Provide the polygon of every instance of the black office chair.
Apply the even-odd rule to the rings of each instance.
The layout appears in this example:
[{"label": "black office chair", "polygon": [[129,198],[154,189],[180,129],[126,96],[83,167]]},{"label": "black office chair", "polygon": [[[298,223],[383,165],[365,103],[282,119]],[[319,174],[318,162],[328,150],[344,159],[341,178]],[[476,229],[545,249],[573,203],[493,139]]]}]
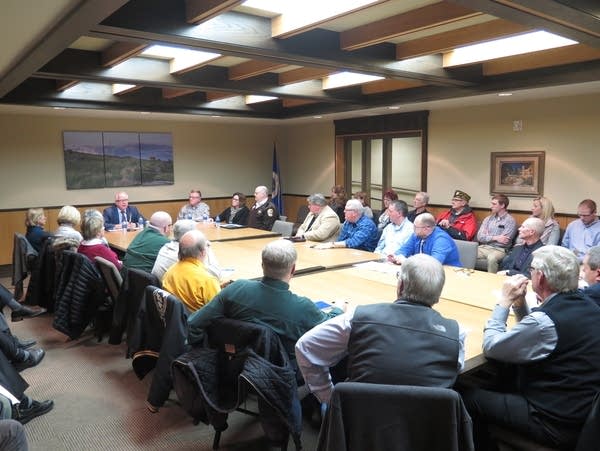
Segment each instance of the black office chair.
[{"label": "black office chair", "polygon": [[[173,385],[182,406],[194,419],[195,423],[202,421],[213,426],[215,433],[212,449],[218,449],[221,434],[227,427],[227,415],[235,410],[258,416],[268,439],[283,450],[287,449],[288,438],[291,434],[297,449],[301,449],[300,435],[302,421],[295,374],[285,350],[277,334],[267,326],[231,319],[223,318],[214,321],[206,330],[204,343],[176,359],[172,365]],[[249,392],[257,394],[258,413],[239,407],[244,403]]]},{"label": "black office chair", "polygon": [[439,451],[474,450],[471,420],[458,393],[450,389],[426,387],[377,384],[350,382],[343,382],[335,385],[325,420],[322,425],[318,442],[318,451],[375,450],[434,450]]}]

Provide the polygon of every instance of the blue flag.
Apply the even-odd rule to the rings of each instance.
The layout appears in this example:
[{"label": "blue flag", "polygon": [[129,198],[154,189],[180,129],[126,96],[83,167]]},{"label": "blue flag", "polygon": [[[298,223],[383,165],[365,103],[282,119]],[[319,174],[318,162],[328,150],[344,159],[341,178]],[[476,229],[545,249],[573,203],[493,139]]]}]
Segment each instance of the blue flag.
[{"label": "blue flag", "polygon": [[273,153],[272,174],[272,201],[277,208],[280,215],[283,214],[283,203],[281,185],[281,180],[279,166],[277,162],[276,147],[274,143]]}]

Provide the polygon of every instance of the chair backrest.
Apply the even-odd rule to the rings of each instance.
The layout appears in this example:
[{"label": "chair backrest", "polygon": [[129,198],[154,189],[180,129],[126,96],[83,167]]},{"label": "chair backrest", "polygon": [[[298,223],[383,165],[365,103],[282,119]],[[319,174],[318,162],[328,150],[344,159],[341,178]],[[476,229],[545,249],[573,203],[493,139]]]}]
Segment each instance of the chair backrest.
[{"label": "chair backrest", "polygon": [[14,296],[16,300],[20,300],[23,295],[23,282],[27,277],[36,264],[38,253],[32,246],[26,238],[25,236],[19,233],[15,233],[13,243],[12,270],[12,283],[15,287]]},{"label": "chair backrest", "polygon": [[272,228],[272,232],[279,233],[283,236],[291,236],[293,231],[294,223],[281,220],[276,220]]},{"label": "chair backrest", "polygon": [[[390,449],[390,444],[394,444],[393,449],[420,450],[474,450],[471,420],[458,393],[450,389],[441,388],[377,384],[350,382],[343,382],[335,385],[326,418],[322,425],[317,450],[330,451],[352,449],[369,450]],[[368,408],[369,415],[363,415]],[[371,406],[378,406],[374,410]]]},{"label": "chair backrest", "polygon": [[108,293],[113,302],[116,303],[123,281],[122,277],[117,268],[113,263],[100,256],[96,256],[95,261],[100,271],[101,276],[108,291]]},{"label": "chair backrest", "polygon": [[310,210],[309,209],[308,205],[302,204],[304,205],[299,206],[297,213],[296,222],[296,223],[301,224],[303,223],[307,216]]},{"label": "chair backrest", "polygon": [[454,239],[454,241],[457,246],[459,254],[460,260],[464,268],[474,269],[476,264],[477,258],[477,254],[478,242],[459,240]]}]

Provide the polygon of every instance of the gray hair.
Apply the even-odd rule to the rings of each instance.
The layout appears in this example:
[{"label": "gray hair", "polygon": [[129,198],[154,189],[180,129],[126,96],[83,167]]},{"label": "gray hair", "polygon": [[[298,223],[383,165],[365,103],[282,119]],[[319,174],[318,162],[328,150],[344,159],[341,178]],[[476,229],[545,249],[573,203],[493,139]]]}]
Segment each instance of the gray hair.
[{"label": "gray hair", "polygon": [[100,234],[104,226],[104,220],[102,214],[91,213],[88,209],[84,215],[83,221],[81,227],[82,235],[85,240],[90,240],[98,237]]},{"label": "gray hair", "polygon": [[402,200],[395,200],[390,202],[389,206],[393,206],[394,210],[401,213],[404,218],[408,215],[408,206],[406,202]]},{"label": "gray hair", "polygon": [[354,210],[358,212],[362,216],[364,212],[364,207],[360,201],[361,200],[355,199],[349,199],[346,203],[345,208],[350,210]]},{"label": "gray hair", "polygon": [[207,240],[204,234],[200,231],[195,229],[184,233],[179,242],[178,259],[182,260],[186,258],[198,258],[198,256],[206,250],[207,244]]},{"label": "gray hair", "polygon": [[534,217],[530,217],[525,220],[522,225],[534,231],[537,236],[540,237],[543,233],[545,229],[545,225],[544,221],[539,218]]},{"label": "gray hair", "polygon": [[600,246],[594,246],[589,249],[587,253],[588,258],[587,262],[589,267],[593,270],[597,270],[600,266]]},{"label": "gray hair", "polygon": [[437,259],[426,254],[416,254],[406,259],[402,265],[399,274],[399,278],[398,293],[401,298],[411,302],[422,303],[431,306],[438,302],[445,282],[445,273],[442,265]]},{"label": "gray hair", "polygon": [[307,198],[307,203],[320,206],[324,207],[323,206],[327,205],[327,201],[324,195],[320,193],[314,193],[316,194],[309,195]]},{"label": "gray hair", "polygon": [[430,198],[429,193],[421,191],[423,192],[419,192],[414,196],[419,195],[421,195],[422,199],[423,197],[423,202],[427,205],[429,202]]},{"label": "gray hair", "polygon": [[255,191],[259,192],[263,192],[265,195],[269,195],[268,190],[266,186],[260,185],[262,186],[257,186],[255,189]]},{"label": "gray hair", "polygon": [[173,235],[175,241],[180,241],[183,235],[189,231],[196,229],[196,221],[189,219],[182,219],[175,222],[173,226]]},{"label": "gray hair", "polygon": [[564,247],[553,245],[546,245],[536,250],[532,253],[533,257],[531,267],[542,272],[546,279],[550,288],[554,292],[565,292],[577,289],[580,269],[579,261],[572,251]]},{"label": "gray hair", "polygon": [[275,240],[266,245],[262,252],[262,263],[264,276],[281,280],[290,272],[297,259],[297,252],[294,246],[290,241],[284,240]]},{"label": "gray hair", "polygon": [[435,226],[436,222],[434,217],[432,214],[428,213],[422,213],[415,218],[415,223],[419,222],[418,223],[424,226]]}]

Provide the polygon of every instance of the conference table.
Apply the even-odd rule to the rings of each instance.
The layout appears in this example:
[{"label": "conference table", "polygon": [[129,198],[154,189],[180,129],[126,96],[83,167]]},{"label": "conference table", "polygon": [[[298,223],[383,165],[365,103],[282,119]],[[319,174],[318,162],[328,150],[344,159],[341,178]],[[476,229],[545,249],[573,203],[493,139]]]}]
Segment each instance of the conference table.
[{"label": "conference table", "polygon": [[[393,302],[396,298],[396,283],[391,283],[390,277],[376,277],[361,268],[354,267],[300,275],[293,278],[290,282],[290,290],[296,293],[308,297],[314,301],[325,301],[343,309],[349,306],[354,306],[386,302]],[[455,319],[467,333],[465,344],[465,364],[463,373],[474,369],[483,364],[486,360],[482,353],[483,329],[495,302],[478,306],[445,298],[443,293],[440,300],[433,308],[445,317]],[[454,267],[445,267],[446,272],[454,271]],[[509,326],[515,322],[512,316],[509,320]],[[387,274],[395,279],[395,275]]]},{"label": "conference table", "polygon": [[[260,238],[230,241],[211,242],[211,247],[218,261],[223,273],[223,278],[232,280],[261,278],[262,274],[261,254],[264,247],[274,240],[284,238]],[[296,266],[296,274],[329,270],[341,267],[350,266],[354,264],[381,259],[380,255],[370,252],[354,249],[345,248],[325,249],[317,249],[314,242],[307,242],[293,243],[298,255]]]},{"label": "conference table", "polygon": [[[249,227],[234,228],[220,227],[216,227],[214,223],[197,223],[196,228],[204,233],[208,240],[212,242],[242,240],[269,237],[274,238],[280,236],[278,233]],[[128,231],[116,230],[106,231],[105,236],[110,247],[118,250],[124,252],[126,251],[131,242],[140,231],[137,227]]]}]

